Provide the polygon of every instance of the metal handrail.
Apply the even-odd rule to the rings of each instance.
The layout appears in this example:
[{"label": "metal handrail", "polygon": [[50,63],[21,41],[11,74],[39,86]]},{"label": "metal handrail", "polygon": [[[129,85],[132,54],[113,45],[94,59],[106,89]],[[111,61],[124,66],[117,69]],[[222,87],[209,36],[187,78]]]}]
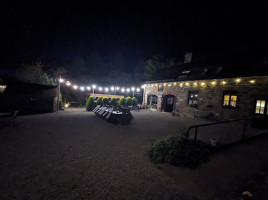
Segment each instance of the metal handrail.
[{"label": "metal handrail", "polygon": [[220,124],[229,123],[239,121],[243,121],[244,119],[244,124],[242,136],[242,140],[246,139],[245,138],[245,135],[247,127],[247,120],[249,120],[259,118],[263,118],[268,117],[268,116],[253,116],[255,117],[242,118],[240,119],[230,120],[219,122],[210,123],[197,125],[190,126],[187,130],[186,134],[185,135],[188,140],[189,136],[189,133],[191,129],[195,128],[195,132],[194,141],[196,141],[197,137],[197,130],[199,127],[215,125]]}]

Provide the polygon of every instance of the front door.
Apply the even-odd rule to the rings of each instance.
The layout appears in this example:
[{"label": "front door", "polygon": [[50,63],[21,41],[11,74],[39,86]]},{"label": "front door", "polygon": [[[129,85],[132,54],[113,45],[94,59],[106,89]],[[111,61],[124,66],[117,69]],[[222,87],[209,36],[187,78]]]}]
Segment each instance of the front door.
[{"label": "front door", "polygon": [[172,112],[173,110],[174,100],[174,96],[172,95],[166,95],[164,99],[165,99],[165,107],[164,111],[167,112]]}]

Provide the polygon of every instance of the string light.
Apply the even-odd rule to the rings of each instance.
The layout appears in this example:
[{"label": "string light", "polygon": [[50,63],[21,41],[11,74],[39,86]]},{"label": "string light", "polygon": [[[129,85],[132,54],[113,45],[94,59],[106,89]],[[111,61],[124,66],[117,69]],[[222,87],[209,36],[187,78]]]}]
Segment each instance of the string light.
[{"label": "string light", "polygon": [[198,85],[197,82],[194,82],[193,85],[195,87]]},{"label": "string light", "polygon": [[171,86],[171,84],[168,84],[168,86]]},{"label": "string light", "polygon": [[212,81],[211,84],[211,85],[215,86],[213,85],[216,85],[216,81]]},{"label": "string light", "polygon": [[67,86],[70,86],[71,84],[68,80],[66,83]]},{"label": "string light", "polygon": [[177,83],[175,82],[173,83],[174,87]]},{"label": "string light", "polygon": [[184,86],[183,85],[183,83],[180,83],[180,87]]},{"label": "string light", "polygon": [[85,87],[81,86],[80,89],[82,91],[86,90],[85,89]]},{"label": "string light", "polygon": [[185,83],[186,86],[190,86],[189,85],[188,81],[187,83]]},{"label": "string light", "polygon": [[203,87],[207,84],[205,82],[201,82],[200,86],[201,85]]},{"label": "string light", "polygon": [[228,83],[226,81],[222,81],[221,84],[224,85]]},{"label": "string light", "polygon": [[240,77],[239,79],[238,77],[235,81],[236,83],[240,83],[241,81]]},{"label": "string light", "polygon": [[249,82],[253,84],[255,83],[255,80],[250,80]]}]

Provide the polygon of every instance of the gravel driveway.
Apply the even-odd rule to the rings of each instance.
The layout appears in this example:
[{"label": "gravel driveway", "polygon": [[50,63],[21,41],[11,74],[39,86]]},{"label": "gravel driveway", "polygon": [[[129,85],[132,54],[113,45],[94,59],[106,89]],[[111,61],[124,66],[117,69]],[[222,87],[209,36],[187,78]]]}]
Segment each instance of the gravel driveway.
[{"label": "gravel driveway", "polygon": [[186,124],[191,122],[181,118],[173,117],[168,113],[157,113],[147,110],[132,113],[135,119],[128,126],[114,125],[98,118],[91,112],[87,112],[83,109],[71,109],[54,113],[18,117],[18,122],[16,128],[8,127],[0,129],[0,199],[74,199],[187,199],[180,192],[174,180],[170,178],[149,161],[146,151],[149,145],[156,139],[175,133]]}]

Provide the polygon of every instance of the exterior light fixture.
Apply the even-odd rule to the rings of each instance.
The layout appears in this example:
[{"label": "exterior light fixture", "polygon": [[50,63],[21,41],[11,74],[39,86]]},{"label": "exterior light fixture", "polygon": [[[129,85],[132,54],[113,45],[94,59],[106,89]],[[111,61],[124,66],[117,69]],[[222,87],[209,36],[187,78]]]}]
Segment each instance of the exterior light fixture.
[{"label": "exterior light fixture", "polygon": [[131,90],[134,91],[135,91],[135,87],[132,87]]},{"label": "exterior light fixture", "polygon": [[120,87],[116,87],[116,90],[120,90]]},{"label": "exterior light fixture", "polygon": [[168,86],[171,86],[171,84],[168,84]]},{"label": "exterior light fixture", "polygon": [[240,77],[239,79],[238,77],[235,81],[236,83],[240,83],[241,81]]},{"label": "exterior light fixture", "polygon": [[72,85],[71,84],[70,81],[67,81],[66,84],[68,86]]},{"label": "exterior light fixture", "polygon": [[221,84],[224,85],[228,83],[226,81],[222,81]]},{"label": "exterior light fixture", "polygon": [[137,88],[136,91],[139,92],[140,92],[140,88]]},{"label": "exterior light fixture", "polygon": [[145,87],[145,85],[143,85],[140,87],[144,89]]},{"label": "exterior light fixture", "polygon": [[87,85],[86,89],[89,90],[92,88],[88,86]]},{"label": "exterior light fixture", "polygon": [[115,88],[113,86],[110,88],[112,92],[113,91],[114,91]]},{"label": "exterior light fixture", "polygon": [[184,86],[183,85],[183,83],[180,83],[180,87]]},{"label": "exterior light fixture", "polygon": [[255,80],[250,80],[249,82],[253,84],[255,83]]},{"label": "exterior light fixture", "polygon": [[104,89],[101,87],[98,88],[100,92],[101,91]]},{"label": "exterior light fixture", "polygon": [[205,86],[207,84],[205,82],[201,82],[201,86]]},{"label": "exterior light fixture", "polygon": [[105,92],[108,92],[109,90],[109,88],[105,88]]},{"label": "exterior light fixture", "polygon": [[82,91],[86,90],[85,89],[85,87],[81,86],[80,89]]},{"label": "exterior light fixture", "polygon": [[96,85],[92,85],[92,88],[95,89],[96,89]]},{"label": "exterior light fixture", "polygon": [[216,85],[216,81],[212,81],[211,84],[212,85]]},{"label": "exterior light fixture", "polygon": [[59,81],[61,83],[65,82],[64,81],[64,79],[60,78]]},{"label": "exterior light fixture", "polygon": [[173,83],[174,87],[177,83],[175,82]]},{"label": "exterior light fixture", "polygon": [[198,84],[196,83],[198,82],[195,82],[193,84],[195,88]]},{"label": "exterior light fixture", "polygon": [[189,85],[188,81],[187,83],[185,83],[186,86],[190,86]]},{"label": "exterior light fixture", "polygon": [[129,92],[130,92],[130,89],[128,87],[126,91]]},{"label": "exterior light fixture", "polygon": [[121,88],[121,92],[125,92],[125,88]]},{"label": "exterior light fixture", "polygon": [[76,90],[78,87],[77,85],[74,85],[73,88],[74,89]]}]

